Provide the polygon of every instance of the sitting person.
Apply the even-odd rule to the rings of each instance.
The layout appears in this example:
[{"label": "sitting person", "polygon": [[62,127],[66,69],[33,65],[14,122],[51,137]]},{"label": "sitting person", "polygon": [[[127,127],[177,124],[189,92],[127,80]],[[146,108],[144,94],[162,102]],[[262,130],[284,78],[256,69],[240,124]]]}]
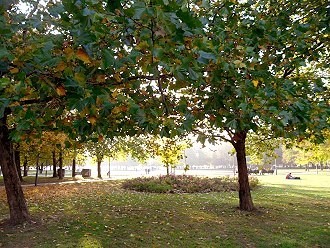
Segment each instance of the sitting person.
[{"label": "sitting person", "polygon": [[293,177],[290,172],[286,177],[286,179],[300,179],[300,177]]}]

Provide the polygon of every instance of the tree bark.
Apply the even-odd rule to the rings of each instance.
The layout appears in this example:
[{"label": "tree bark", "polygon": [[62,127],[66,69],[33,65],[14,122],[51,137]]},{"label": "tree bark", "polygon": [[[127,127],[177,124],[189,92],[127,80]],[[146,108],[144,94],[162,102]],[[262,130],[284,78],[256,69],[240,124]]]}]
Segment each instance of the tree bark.
[{"label": "tree bark", "polygon": [[3,175],[10,215],[10,223],[14,225],[21,224],[31,219],[21,185],[16,167],[10,150],[11,146],[11,143],[9,139],[9,132],[8,128],[6,124],[6,114],[4,117],[0,118],[0,162],[1,168]]},{"label": "tree bark", "polygon": [[52,155],[53,165],[53,178],[56,178],[57,176],[56,164],[57,164],[56,158],[56,154],[55,151],[52,151]]},{"label": "tree bark", "polygon": [[12,145],[13,149],[13,153],[15,165],[17,169],[18,175],[21,182],[23,182],[23,179],[21,171],[20,154],[19,147],[19,143],[15,148],[14,145]]},{"label": "tree bark", "polygon": [[237,161],[238,170],[239,188],[239,206],[240,210],[249,211],[251,211],[255,209],[253,204],[249,183],[247,166],[246,157],[246,149],[245,144],[246,138],[246,134],[245,130],[240,132],[236,133],[233,138],[233,142],[232,143],[236,151]]},{"label": "tree bark", "polygon": [[97,160],[97,164],[98,178],[102,178],[101,173],[101,164],[102,160]]},{"label": "tree bark", "polygon": [[76,160],[77,159],[73,158],[72,165],[72,177],[74,178],[76,175]]}]

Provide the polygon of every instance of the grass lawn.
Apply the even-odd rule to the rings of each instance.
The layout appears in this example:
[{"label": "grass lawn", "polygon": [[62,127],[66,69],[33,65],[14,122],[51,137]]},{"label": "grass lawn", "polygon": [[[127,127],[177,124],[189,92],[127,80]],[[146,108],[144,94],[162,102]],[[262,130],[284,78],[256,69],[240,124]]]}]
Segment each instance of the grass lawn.
[{"label": "grass lawn", "polygon": [[[194,194],[162,194],[140,193],[120,189],[120,181],[111,181],[49,185],[44,185],[36,187],[24,187],[30,211],[36,222],[13,228],[0,225],[0,247],[87,247],[204,247],[326,247],[330,247],[330,174],[323,173],[318,175],[300,175],[303,180],[285,180],[282,174],[276,175],[259,176],[262,186],[252,192],[254,203],[258,210],[251,213],[242,212],[237,209],[238,201],[238,192]],[[6,218],[8,214],[4,187],[0,187],[0,219]]]}]

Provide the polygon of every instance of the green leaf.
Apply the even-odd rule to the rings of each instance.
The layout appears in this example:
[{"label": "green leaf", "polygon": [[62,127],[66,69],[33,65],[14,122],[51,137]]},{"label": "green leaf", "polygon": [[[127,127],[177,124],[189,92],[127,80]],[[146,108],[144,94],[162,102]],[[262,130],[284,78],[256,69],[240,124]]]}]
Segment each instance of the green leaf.
[{"label": "green leaf", "polygon": [[103,69],[106,69],[114,66],[115,62],[115,59],[111,52],[107,49],[105,49],[103,50],[103,54],[102,65]]},{"label": "green leaf", "polygon": [[0,98],[0,117],[1,119],[4,115],[5,110],[8,106],[10,102],[9,99],[5,98]]},{"label": "green leaf", "polygon": [[191,68],[188,69],[189,77],[189,78],[193,80],[197,80],[198,78],[198,74]]}]

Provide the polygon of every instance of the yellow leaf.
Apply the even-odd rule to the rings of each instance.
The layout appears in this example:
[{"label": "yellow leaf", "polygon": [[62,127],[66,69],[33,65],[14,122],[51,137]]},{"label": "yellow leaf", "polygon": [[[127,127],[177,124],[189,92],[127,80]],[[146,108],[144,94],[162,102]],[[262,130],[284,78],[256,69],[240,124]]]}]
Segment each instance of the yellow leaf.
[{"label": "yellow leaf", "polygon": [[65,62],[63,61],[62,61],[58,64],[57,65],[55,69],[56,72],[59,72],[64,71],[67,66]]},{"label": "yellow leaf", "polygon": [[96,80],[97,82],[104,83],[106,81],[105,76],[104,74],[100,75],[97,75]]},{"label": "yellow leaf", "polygon": [[82,73],[75,73],[74,78],[77,82],[81,83],[85,82],[85,75]]},{"label": "yellow leaf", "polygon": [[111,112],[114,114],[117,114],[121,112],[121,108],[117,106],[118,107],[114,107]]},{"label": "yellow leaf", "polygon": [[74,54],[74,50],[72,48],[68,47],[67,46],[64,50],[64,54],[68,57],[71,58]]},{"label": "yellow leaf", "polygon": [[57,94],[60,96],[65,96],[66,95],[66,91],[64,87],[62,86],[58,86],[56,89]]},{"label": "yellow leaf", "polygon": [[19,69],[17,68],[14,68],[10,69],[10,72],[13,74],[15,74],[19,72]]},{"label": "yellow leaf", "polygon": [[139,43],[136,47],[137,50],[144,50],[148,48],[149,48],[149,43],[148,45],[147,41],[143,41]]},{"label": "yellow leaf", "polygon": [[91,124],[94,125],[95,125],[95,124],[97,120],[98,119],[94,116],[90,116],[88,119]]},{"label": "yellow leaf", "polygon": [[85,63],[91,63],[91,61],[87,53],[81,48],[80,47],[77,51],[76,55],[78,59],[82,60]]},{"label": "yellow leaf", "polygon": [[117,98],[118,95],[118,91],[115,91],[111,94],[113,98]]},{"label": "yellow leaf", "polygon": [[121,82],[121,77],[119,73],[116,73],[114,76],[115,81],[117,82]]},{"label": "yellow leaf", "polygon": [[252,82],[255,87],[257,87],[259,83],[259,81],[257,80],[253,80]]}]

